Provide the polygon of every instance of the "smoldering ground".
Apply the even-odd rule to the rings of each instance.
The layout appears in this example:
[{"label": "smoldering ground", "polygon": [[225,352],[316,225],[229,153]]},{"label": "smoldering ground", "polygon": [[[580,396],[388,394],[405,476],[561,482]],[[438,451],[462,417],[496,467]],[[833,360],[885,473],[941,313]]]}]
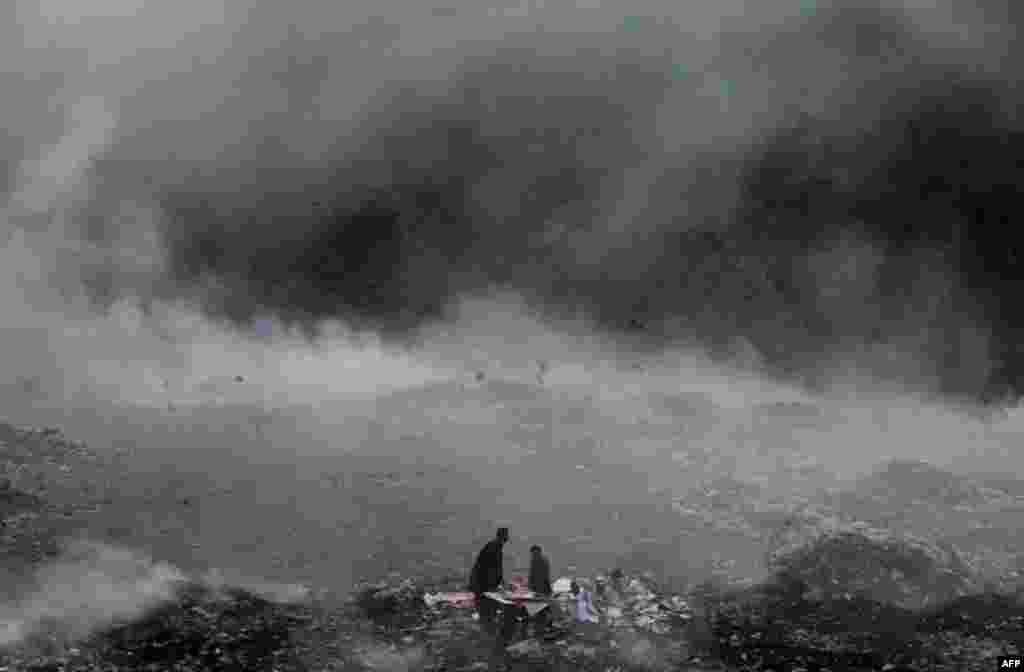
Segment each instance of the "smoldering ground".
[{"label": "smoldering ground", "polygon": [[[516,442],[504,430],[526,422],[510,411],[530,395],[555,409],[565,395],[596,408],[580,429],[550,410],[541,447],[579,445],[602,417],[599,462],[626,464],[646,480],[679,479],[678,472],[659,469],[663,445],[682,444],[747,469],[749,445],[792,445],[845,475],[891,455],[923,453],[947,464],[983,453],[1005,465],[1016,419],[995,427],[972,424],[949,408],[1017,394],[1016,242],[1005,227],[1018,209],[1020,132],[1015,4],[957,2],[802,5],[796,2],[635,3],[628,9],[606,3],[452,4],[440,9],[421,3],[185,3],[13,2],[2,23],[5,212],[3,355],[6,376],[40,381],[29,401],[13,386],[7,408],[36,418],[61,418],[97,443],[127,442],[149,451],[149,471],[190,464],[235,479],[240,458],[294,469],[266,498],[294,512],[265,546],[296,548],[336,534],[337,501],[308,486],[326,456],[374,443],[373,450],[460,462],[466,498],[492,498],[473,525],[505,515],[522,531],[555,536],[578,522],[542,513],[592,506],[590,486],[553,488],[541,478],[502,492],[510,468],[489,459]],[[184,521],[219,563],[242,562],[225,548],[252,502],[203,508],[207,523]],[[344,549],[328,544],[316,573],[343,581],[348,551],[383,542],[355,534],[371,504],[354,500]],[[759,417],[761,405],[795,399],[826,409],[811,429]],[[197,408],[218,401],[290,410],[248,430],[229,413]],[[464,527],[435,533],[427,546],[473,545]],[[648,501],[623,481],[622,507]],[[384,448],[383,426],[414,441]],[[297,520],[309,522],[298,544],[286,529]],[[518,376],[535,388],[489,385]],[[609,552],[620,543],[597,538],[594,547]],[[484,371],[481,387],[458,387]]]},{"label": "smoldering ground", "polygon": [[0,645],[6,646],[22,640],[47,627],[54,628],[63,635],[72,638],[87,635],[95,629],[112,624],[116,619],[133,618],[173,598],[175,585],[187,578],[172,566],[155,562],[134,551],[92,543],[79,542],[68,547],[66,557],[39,571],[37,588],[15,604],[6,604],[0,614]]},{"label": "smoldering ground", "polygon": [[166,562],[158,562],[144,552],[78,538],[64,544],[59,558],[39,568],[35,574],[32,586],[23,591],[22,597],[0,607],[0,647],[29,640],[38,635],[47,635],[72,641],[113,625],[135,619],[174,600],[189,582],[197,582],[218,594],[224,587],[241,588],[261,597],[283,603],[301,601],[309,596],[308,587],[252,580],[242,576],[227,577],[220,572],[209,572],[202,576],[190,576]]}]

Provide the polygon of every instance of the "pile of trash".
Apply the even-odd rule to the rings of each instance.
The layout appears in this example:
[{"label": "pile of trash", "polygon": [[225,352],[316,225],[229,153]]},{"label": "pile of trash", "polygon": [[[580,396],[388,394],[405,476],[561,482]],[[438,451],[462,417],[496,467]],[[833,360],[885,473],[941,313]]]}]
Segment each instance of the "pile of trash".
[{"label": "pile of trash", "polygon": [[683,627],[693,617],[689,601],[681,595],[663,595],[658,592],[651,576],[627,577],[617,570],[609,577],[600,574],[591,580],[563,577],[554,582],[553,587],[555,595],[565,613],[574,614],[572,587],[573,582],[594,586],[594,604],[602,614],[601,623],[617,630],[629,630],[660,635],[669,635],[676,629]]},{"label": "pile of trash", "polygon": [[[684,634],[692,615],[689,601],[681,595],[664,595],[658,589],[652,576],[629,576],[617,571],[608,576],[565,576],[554,581],[550,616],[545,627],[503,630],[502,655],[515,659],[542,661],[564,661],[570,668],[583,669],[617,667],[621,669],[670,669],[669,661],[681,662],[687,651],[675,651],[672,645],[686,640]],[[432,657],[439,656],[451,663],[454,649],[477,641],[478,626],[475,597],[471,592],[439,588],[422,591],[410,580],[400,582],[396,579],[389,584],[372,584],[359,591],[354,601],[362,617],[379,625],[390,625],[400,620],[401,627],[384,629],[394,633],[397,652],[424,645]],[[578,622],[573,585],[590,593],[598,616],[595,622]],[[509,595],[534,595],[525,589],[525,580],[510,579]],[[648,657],[659,662],[640,663],[640,659]],[[451,638],[463,633],[458,642]]]},{"label": "pile of trash", "polygon": [[[592,586],[593,601],[601,616],[599,623],[617,630],[628,630],[666,636],[689,622],[694,615],[689,600],[682,595],[664,595],[659,593],[651,576],[627,577],[621,573],[613,572],[611,577],[599,575],[592,578],[580,577],[562,577],[553,582],[553,600],[563,626],[574,620],[576,598],[571,590],[574,583],[588,589]],[[422,602],[430,610],[472,610],[475,606],[474,594],[467,592],[427,592],[422,594]],[[403,594],[400,586],[363,597],[364,602],[380,601],[380,596],[404,594],[412,598],[411,586]]]},{"label": "pile of trash", "polygon": [[[627,583],[625,589],[625,604],[623,608],[623,620],[630,622],[638,629],[661,635],[669,634],[674,627],[685,625],[692,617],[690,606],[686,599],[678,595],[660,596],[643,581],[634,578]],[[611,611],[614,607],[609,605],[609,616],[613,615]]]},{"label": "pile of trash", "polygon": [[900,535],[861,524],[854,524],[823,532],[808,542],[795,547],[782,549],[773,556],[772,561],[780,576],[803,585],[807,599],[817,600],[861,596],[874,601],[914,609],[950,600],[967,594],[978,587],[968,568],[955,553],[909,535]]},{"label": "pile of trash", "polygon": [[[226,672],[243,669],[303,672],[310,670],[350,670],[354,672],[485,672],[490,669],[529,669],[568,672],[721,672],[732,670],[892,669],[893,665],[910,664],[916,669],[956,672],[990,669],[989,656],[1019,649],[1024,612],[1022,601],[985,597],[962,598],[944,608],[919,615],[894,606],[883,608],[866,602],[806,603],[797,609],[781,609],[778,601],[754,600],[752,595],[692,595],[700,623],[712,603],[708,646],[694,639],[694,632],[660,628],[670,611],[690,612],[686,598],[662,595],[648,578],[618,576],[595,601],[605,616],[617,608],[619,622],[553,628],[551,632],[495,637],[483,633],[475,619],[471,593],[421,591],[411,579],[366,586],[354,598],[376,614],[404,612],[411,618],[399,628],[367,629],[368,613],[357,614],[333,599],[307,599],[286,604],[269,601],[246,591],[194,583],[182,584],[173,600],[130,622],[120,622],[83,640],[66,641],[48,630],[19,647],[0,648],[0,670],[92,672],[168,670]],[[559,590],[575,582],[584,590],[591,589],[586,577],[559,579]],[[612,595],[612,585],[619,585],[621,601]]]},{"label": "pile of trash", "polygon": [[98,456],[83,442],[69,439],[58,427],[29,427],[17,426],[4,422],[0,422],[0,446],[9,457],[30,456],[39,458],[96,460]]},{"label": "pile of trash", "polygon": [[417,620],[426,606],[424,591],[411,579],[405,579],[397,583],[380,582],[360,587],[354,595],[353,604],[371,621],[380,626],[391,628],[407,625],[410,620]]},{"label": "pile of trash", "polygon": [[426,606],[430,609],[454,608],[455,609],[471,609],[475,607],[475,597],[473,593],[467,592],[435,592],[424,594],[423,599]]},{"label": "pile of trash", "polygon": [[109,465],[84,443],[67,439],[58,428],[19,427],[0,421],[0,492],[18,491],[40,494],[59,491],[65,494],[57,499],[66,499],[94,489],[95,482]]}]

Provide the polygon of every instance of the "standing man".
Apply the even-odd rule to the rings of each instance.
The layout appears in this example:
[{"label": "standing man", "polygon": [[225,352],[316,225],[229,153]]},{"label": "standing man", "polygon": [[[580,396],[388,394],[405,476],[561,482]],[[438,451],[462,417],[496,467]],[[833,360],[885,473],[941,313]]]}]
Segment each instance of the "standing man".
[{"label": "standing man", "polygon": [[496,537],[488,542],[479,553],[471,572],[469,590],[474,593],[482,627],[488,631],[493,630],[496,605],[493,601],[485,597],[484,593],[496,590],[503,582],[503,548],[509,539],[509,529],[501,526],[497,531]]},{"label": "standing man", "polygon": [[533,545],[530,550],[531,552],[531,558],[529,576],[529,587],[530,591],[546,597],[551,596],[553,592],[552,588],[551,577],[550,563],[539,545]]}]

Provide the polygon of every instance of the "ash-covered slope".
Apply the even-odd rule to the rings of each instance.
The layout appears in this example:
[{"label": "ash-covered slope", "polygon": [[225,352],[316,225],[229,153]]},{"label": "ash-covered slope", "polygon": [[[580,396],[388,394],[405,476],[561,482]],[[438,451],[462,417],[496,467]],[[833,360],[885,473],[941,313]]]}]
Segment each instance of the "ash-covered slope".
[{"label": "ash-covered slope", "polygon": [[807,596],[813,599],[849,599],[853,596],[913,609],[946,602],[965,595],[979,588],[977,580],[955,552],[943,549],[925,540],[897,536],[884,530],[852,526],[823,534],[811,542],[779,553],[775,561],[780,573],[804,584]]},{"label": "ash-covered slope", "polygon": [[869,526],[926,539],[957,555],[983,580],[993,582],[1008,589],[1020,585],[1020,570],[1024,565],[1024,531],[1019,520],[1024,504],[1012,491],[1020,485],[1007,476],[997,482],[978,477],[953,473],[922,461],[897,460],[886,464],[844,490],[823,496],[818,502],[819,510],[839,520],[865,523]]},{"label": "ash-covered slope", "polygon": [[894,505],[906,505],[929,504],[953,507],[964,505],[980,505],[990,500],[985,495],[999,494],[985,491],[982,484],[968,477],[954,474],[921,460],[892,460],[856,484],[856,492],[866,494],[878,500],[885,500]]}]

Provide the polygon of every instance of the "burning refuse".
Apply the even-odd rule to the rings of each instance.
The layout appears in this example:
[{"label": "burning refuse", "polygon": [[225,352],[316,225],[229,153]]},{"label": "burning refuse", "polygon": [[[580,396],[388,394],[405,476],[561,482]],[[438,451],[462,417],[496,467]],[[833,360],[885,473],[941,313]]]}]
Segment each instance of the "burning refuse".
[{"label": "burning refuse", "polygon": [[[1019,498],[948,470],[1020,472],[1018,399],[1024,391],[1020,250],[1005,226],[1021,213],[1020,2],[799,3],[795,0],[652,3],[649,16],[626,16],[610,3],[376,2],[81,2],[9,3],[0,26],[4,127],[0,137],[0,348],[4,412],[85,427],[110,460],[50,428],[0,427],[0,510],[1,578],[26,594],[0,608],[0,645],[9,648],[62,638],[92,642],[94,658],[130,670],[135,647],[155,666],[178,654],[196,669],[273,669],[327,581],[346,586],[393,569],[399,576],[360,586],[348,610],[315,612],[351,627],[348,640],[304,633],[307,650],[377,670],[482,672],[473,611],[488,592],[510,613],[554,614],[551,632],[501,647],[512,659],[597,670],[680,666],[698,638],[740,668],[821,669],[830,651],[848,666],[917,663],[914,647],[933,652],[945,636],[1005,643],[1018,615],[1008,597],[1001,616],[972,617],[989,629],[920,614],[945,602],[977,615],[972,595],[995,585],[1004,597],[1023,585],[1024,551],[1013,534]],[[567,559],[548,609],[526,592],[436,585],[426,569],[459,573],[468,531],[504,515]],[[860,611],[906,635],[825,633],[822,622],[857,624]],[[714,597],[663,587],[638,571],[651,567],[667,582],[722,581]],[[114,485],[78,484],[107,460],[123,469]],[[184,562],[242,569],[187,580]],[[68,541],[72,529],[140,548]],[[588,577],[594,567],[620,562],[621,574]],[[878,652],[902,646],[899,662]]]}]

